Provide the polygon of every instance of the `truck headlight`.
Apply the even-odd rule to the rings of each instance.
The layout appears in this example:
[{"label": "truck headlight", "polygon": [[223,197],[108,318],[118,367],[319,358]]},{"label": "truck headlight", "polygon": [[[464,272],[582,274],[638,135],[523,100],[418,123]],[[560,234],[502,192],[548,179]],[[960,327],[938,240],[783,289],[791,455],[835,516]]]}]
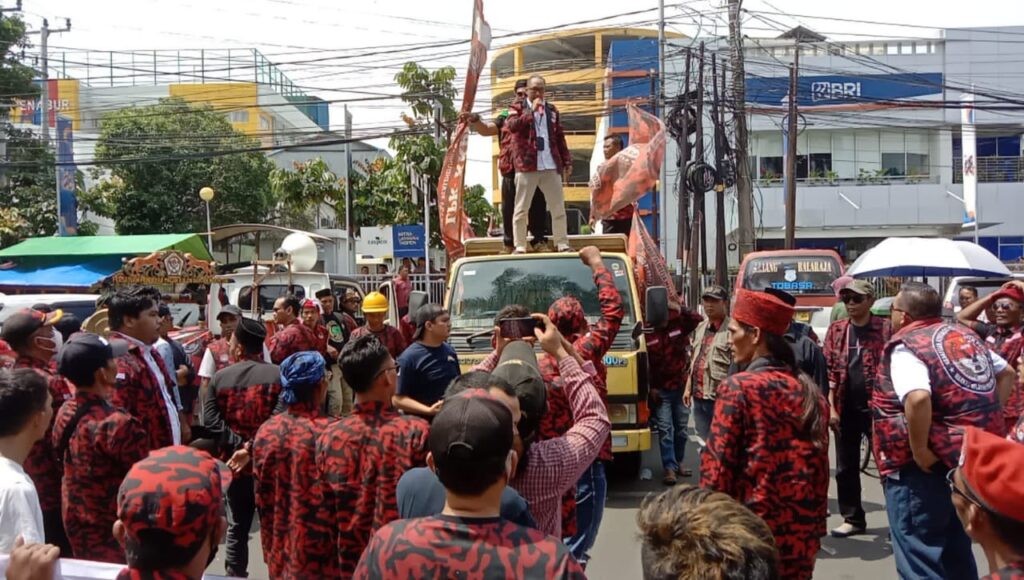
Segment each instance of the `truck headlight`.
[{"label": "truck headlight", "polygon": [[609,419],[612,424],[637,424],[637,408],[636,404],[609,404],[608,409]]}]

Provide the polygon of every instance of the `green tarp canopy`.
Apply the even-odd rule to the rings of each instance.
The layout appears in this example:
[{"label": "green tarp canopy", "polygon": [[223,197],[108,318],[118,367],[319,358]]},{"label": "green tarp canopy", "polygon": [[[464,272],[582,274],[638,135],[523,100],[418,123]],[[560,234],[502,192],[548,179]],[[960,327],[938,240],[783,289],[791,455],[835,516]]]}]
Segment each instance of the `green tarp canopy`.
[{"label": "green tarp canopy", "polygon": [[0,260],[16,259],[20,262],[60,262],[64,263],[82,261],[89,257],[118,256],[144,256],[156,251],[173,249],[192,254],[196,258],[207,260],[212,259],[202,238],[195,234],[155,234],[149,235],[73,236],[32,238],[4,249],[0,250]]}]

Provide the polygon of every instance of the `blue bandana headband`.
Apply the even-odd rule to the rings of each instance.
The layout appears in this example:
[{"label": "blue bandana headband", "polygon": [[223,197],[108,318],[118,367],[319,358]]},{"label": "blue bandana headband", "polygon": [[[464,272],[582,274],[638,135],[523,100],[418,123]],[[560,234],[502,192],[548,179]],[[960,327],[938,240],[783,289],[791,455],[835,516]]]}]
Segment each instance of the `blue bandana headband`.
[{"label": "blue bandana headband", "polygon": [[319,384],[322,380],[326,371],[324,358],[316,351],[304,351],[295,353],[286,358],[280,366],[281,382],[282,389],[280,397],[282,402],[289,405],[296,403],[298,399],[294,391],[295,387],[313,386]]}]

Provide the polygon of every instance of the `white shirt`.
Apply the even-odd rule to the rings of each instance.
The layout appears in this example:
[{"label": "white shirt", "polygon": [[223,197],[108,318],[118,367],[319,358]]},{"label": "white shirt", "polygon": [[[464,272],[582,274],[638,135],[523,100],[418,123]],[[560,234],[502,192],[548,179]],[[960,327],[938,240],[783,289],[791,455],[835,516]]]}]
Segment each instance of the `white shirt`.
[{"label": "white shirt", "polygon": [[20,464],[5,457],[0,457],[0,554],[10,554],[18,536],[23,536],[26,543],[41,543],[45,542],[43,518],[35,486]]},{"label": "white shirt", "polygon": [[[915,390],[923,390],[931,393],[931,387],[928,366],[901,343],[893,349],[890,360],[891,364],[890,369],[893,387],[901,403],[905,401],[906,395]],[[1000,373],[1008,366],[1006,361],[999,355],[989,350],[989,356],[996,374]]]},{"label": "white shirt", "polygon": [[[200,378],[211,379],[216,371],[216,362],[213,354],[208,347],[205,352],[197,374]],[[269,364],[272,362],[270,358],[270,353],[265,343],[263,344],[263,361]]]},{"label": "white shirt", "polygon": [[166,382],[165,375],[153,356],[154,346],[147,345],[136,339],[126,335],[122,335],[125,339],[134,344],[139,346],[150,372],[155,376],[160,387],[161,394],[163,398],[171,427],[172,433],[173,445],[181,445],[181,428],[179,419],[178,408],[173,399],[170,393],[170,388]]},{"label": "white shirt", "polygon": [[540,111],[534,110],[533,113],[536,135],[539,140],[543,139],[545,146],[544,150],[538,151],[537,162],[537,171],[552,170],[557,170],[558,168],[555,164],[552,152],[552,144],[548,134],[548,124],[545,116],[546,112],[546,101],[543,101]]}]

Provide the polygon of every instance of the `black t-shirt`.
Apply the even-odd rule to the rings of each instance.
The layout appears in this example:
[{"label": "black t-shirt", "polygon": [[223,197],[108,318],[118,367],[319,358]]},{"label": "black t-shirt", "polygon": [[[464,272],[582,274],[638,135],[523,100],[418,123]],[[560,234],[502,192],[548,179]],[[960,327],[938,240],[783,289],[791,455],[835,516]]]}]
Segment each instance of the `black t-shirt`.
[{"label": "black t-shirt", "polygon": [[[411,469],[403,474],[398,483],[396,490],[396,496],[400,519],[407,519],[439,515],[443,511],[446,499],[446,490],[434,472],[425,467]],[[512,487],[506,487],[502,493],[500,513],[502,518],[526,527],[536,528],[536,523],[529,512],[527,502]]]},{"label": "black t-shirt", "polygon": [[855,405],[857,409],[867,410],[867,391],[863,365],[862,345],[864,337],[872,331],[870,324],[860,327],[851,323],[849,327],[848,362],[848,387],[845,391],[845,403]]},{"label": "black t-shirt", "polygon": [[[328,333],[328,344],[340,352],[347,342],[349,338],[349,331],[341,316],[337,311],[332,313],[323,315],[323,321]],[[332,360],[327,361],[332,364],[337,361]]]}]

